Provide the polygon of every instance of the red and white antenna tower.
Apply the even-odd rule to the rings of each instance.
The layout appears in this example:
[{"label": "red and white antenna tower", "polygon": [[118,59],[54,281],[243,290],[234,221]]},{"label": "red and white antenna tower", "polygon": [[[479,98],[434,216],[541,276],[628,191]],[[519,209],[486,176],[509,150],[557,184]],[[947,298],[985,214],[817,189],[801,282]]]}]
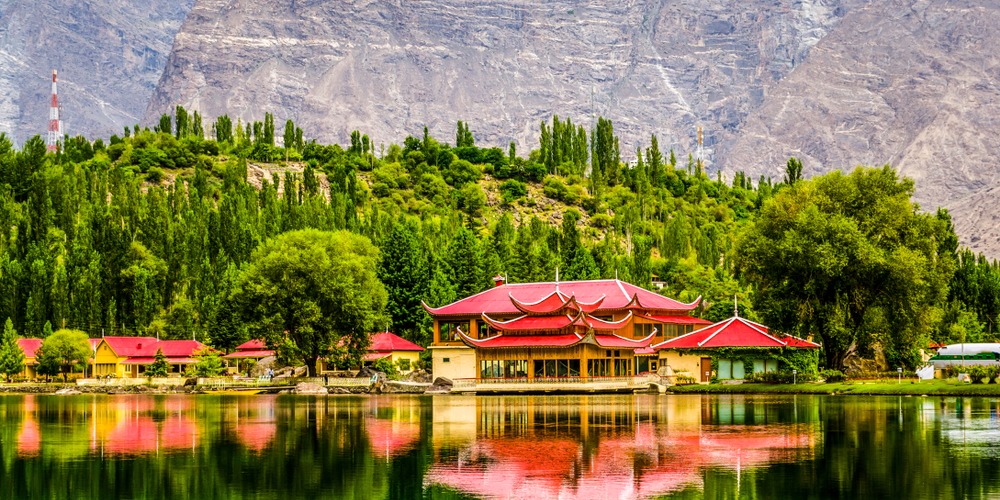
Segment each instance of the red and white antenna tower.
[{"label": "red and white antenna tower", "polygon": [[52,72],[52,90],[49,121],[47,139],[46,143],[48,151],[53,152],[57,151],[57,144],[62,135],[62,124],[60,120],[57,92],[57,72],[54,68]]}]

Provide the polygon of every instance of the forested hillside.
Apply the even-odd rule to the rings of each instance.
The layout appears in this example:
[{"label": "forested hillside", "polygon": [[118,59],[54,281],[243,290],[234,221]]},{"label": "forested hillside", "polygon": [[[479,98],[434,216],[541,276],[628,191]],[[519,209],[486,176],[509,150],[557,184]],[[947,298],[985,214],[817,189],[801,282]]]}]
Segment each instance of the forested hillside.
[{"label": "forested hillside", "polygon": [[[390,294],[385,327],[426,345],[430,327],[419,301],[439,305],[486,288],[497,273],[515,282],[561,280],[618,277],[645,287],[663,286],[661,292],[686,302],[704,296],[702,316],[717,320],[732,315],[735,296],[742,314],[754,316],[754,282],[742,282],[734,265],[734,244],[771,197],[799,181],[802,165],[790,159],[785,180],[750,179],[740,173],[708,178],[692,155],[660,150],[655,135],[635,153],[639,161],[623,165],[621,147],[611,122],[601,118],[592,132],[557,117],[541,125],[537,150],[477,146],[471,125],[459,121],[453,141],[418,133],[397,144],[377,144],[358,131],[346,147],[304,141],[303,132],[290,121],[277,128],[270,113],[262,121],[245,124],[222,116],[211,124],[179,107],[173,116],[164,116],[154,130],[131,128],[108,139],[66,138],[59,154],[48,154],[38,136],[16,151],[7,138],[0,138],[0,272],[0,317],[10,317],[23,336],[41,336],[45,323],[100,334],[158,334],[163,338],[197,338],[227,350],[246,339],[246,329],[226,302],[256,246],[281,233],[301,228],[347,229],[370,238],[382,252],[379,276]],[[992,338],[1000,300],[1000,273],[995,265],[959,249],[946,211],[934,216],[944,229],[933,237],[950,242],[941,258],[959,262],[949,268],[950,293],[934,305],[930,329],[939,340]]]}]

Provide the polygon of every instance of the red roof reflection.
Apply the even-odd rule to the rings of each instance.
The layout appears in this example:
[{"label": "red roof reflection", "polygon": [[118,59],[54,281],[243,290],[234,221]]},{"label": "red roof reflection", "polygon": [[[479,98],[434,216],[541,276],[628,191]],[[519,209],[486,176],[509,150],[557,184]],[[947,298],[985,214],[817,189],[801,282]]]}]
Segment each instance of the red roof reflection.
[{"label": "red roof reflection", "polygon": [[420,434],[420,428],[416,423],[385,420],[370,417],[365,419],[367,431],[372,449],[376,455],[385,457],[394,456],[405,452],[413,448],[419,440]]},{"label": "red roof reflection", "polygon": [[464,492],[489,498],[631,498],[661,495],[692,485],[699,486],[702,482],[701,470],[710,467],[748,468],[788,460],[814,447],[814,429],[810,427],[770,426],[728,427],[723,430],[706,429],[676,432],[659,431],[653,424],[636,424],[633,432],[601,438],[596,448],[585,452],[579,441],[567,439],[548,439],[529,436],[522,438],[480,439],[460,453],[458,463],[439,463],[432,467],[425,478],[426,484],[441,484]]}]

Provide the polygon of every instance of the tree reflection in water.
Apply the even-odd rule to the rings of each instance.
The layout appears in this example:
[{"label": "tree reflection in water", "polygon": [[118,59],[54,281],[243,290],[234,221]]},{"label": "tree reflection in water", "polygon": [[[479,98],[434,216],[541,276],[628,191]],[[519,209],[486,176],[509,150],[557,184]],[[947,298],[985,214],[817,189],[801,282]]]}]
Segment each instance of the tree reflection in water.
[{"label": "tree reflection in water", "polygon": [[286,396],[38,396],[0,396],[0,456],[2,467],[1,498],[185,497],[390,498],[623,498],[646,497],[770,498],[889,497],[918,498],[995,496],[999,494],[998,401],[985,398],[880,398],[804,396],[525,396],[503,397],[446,396],[308,397]]}]

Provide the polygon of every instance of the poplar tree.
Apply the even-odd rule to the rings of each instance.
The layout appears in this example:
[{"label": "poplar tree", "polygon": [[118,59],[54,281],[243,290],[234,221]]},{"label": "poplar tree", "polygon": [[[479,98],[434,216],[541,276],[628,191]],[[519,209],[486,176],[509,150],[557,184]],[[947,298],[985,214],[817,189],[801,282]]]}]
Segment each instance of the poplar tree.
[{"label": "poplar tree", "polygon": [[20,373],[25,370],[25,356],[17,341],[18,335],[9,316],[6,320],[0,342],[0,373],[6,376],[8,383],[12,377]]},{"label": "poplar tree", "polygon": [[424,314],[421,301],[428,294],[428,282],[430,277],[425,266],[426,260],[422,254],[421,246],[417,236],[417,229],[408,221],[401,221],[393,224],[392,229],[381,241],[381,258],[378,276],[385,286],[388,296],[386,310],[392,321],[391,327],[396,333],[409,340],[426,345],[429,339],[423,338],[420,328]]}]

